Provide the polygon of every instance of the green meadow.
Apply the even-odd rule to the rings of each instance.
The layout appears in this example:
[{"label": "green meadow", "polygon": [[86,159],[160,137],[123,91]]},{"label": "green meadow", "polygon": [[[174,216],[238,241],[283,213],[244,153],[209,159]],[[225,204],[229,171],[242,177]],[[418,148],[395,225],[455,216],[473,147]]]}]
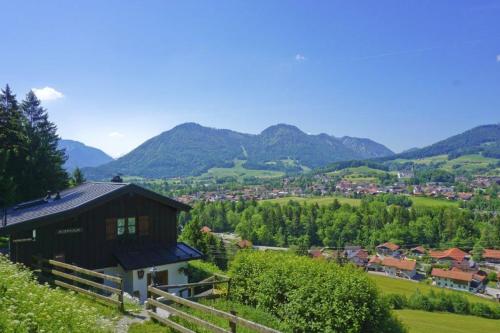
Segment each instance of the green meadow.
[{"label": "green meadow", "polygon": [[218,178],[231,177],[242,178],[246,177],[267,178],[280,177],[284,176],[284,172],[269,170],[257,170],[247,169],[243,167],[245,161],[241,160],[236,160],[234,166],[230,168],[212,168],[198,178]]},{"label": "green meadow", "polygon": [[469,302],[486,304],[490,305],[495,304],[493,301],[465,292],[450,290],[429,285],[422,282],[414,282],[401,279],[396,279],[384,276],[369,274],[369,278],[376,283],[380,291],[384,294],[400,294],[408,297],[414,293],[417,289],[425,294],[432,290],[436,292],[443,291],[447,293],[459,293],[467,298]]},{"label": "green meadow", "polygon": [[[279,198],[275,199],[263,200],[263,202],[270,202],[284,204],[291,200],[299,202],[316,203],[320,205],[327,205],[331,203],[336,199],[342,204],[349,204],[353,206],[359,206],[361,203],[361,199],[349,198],[342,196],[330,196],[300,197],[291,196],[287,197]],[[411,197],[415,207],[437,207],[441,206],[448,207],[459,207],[459,201],[452,201],[427,197],[415,197]]]},{"label": "green meadow", "polygon": [[413,310],[396,310],[395,312],[397,316],[405,325],[409,329],[409,333],[485,333],[500,332],[500,320],[488,319],[473,316],[455,315],[457,314],[434,312],[429,312]]}]

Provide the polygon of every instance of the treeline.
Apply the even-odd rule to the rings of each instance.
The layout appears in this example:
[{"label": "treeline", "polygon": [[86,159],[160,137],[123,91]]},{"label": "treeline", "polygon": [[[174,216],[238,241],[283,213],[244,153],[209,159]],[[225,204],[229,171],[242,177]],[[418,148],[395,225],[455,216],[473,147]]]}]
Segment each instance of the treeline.
[{"label": "treeline", "polygon": [[341,205],[337,200],[328,205],[322,205],[292,201],[285,204],[249,201],[206,203],[199,203],[188,213],[182,213],[180,217],[181,226],[187,226],[191,223],[196,223],[198,229],[205,225],[218,232],[230,232],[235,231],[242,237],[260,245],[309,247],[314,245],[321,246],[340,247],[353,244],[373,248],[382,242],[389,241],[408,246],[424,245],[435,247],[445,247],[454,246],[466,248],[500,247],[500,216],[493,213],[476,213],[468,209],[461,209],[453,207],[408,207],[404,200],[398,203],[389,197],[378,199],[364,198],[359,208],[346,204]]},{"label": "treeline", "polygon": [[393,309],[409,309],[433,312],[447,312],[465,315],[472,315],[492,319],[500,319],[500,307],[478,302],[471,302],[461,293],[453,292],[451,293],[443,291],[436,292],[433,290],[425,294],[417,289],[417,290],[408,297],[401,294],[389,294],[383,297]]},{"label": "treeline", "polygon": [[66,158],[63,150],[58,149],[58,142],[59,138],[56,132],[56,126],[49,121],[47,111],[41,106],[41,102],[31,90],[20,104],[8,85],[0,93],[0,193],[5,204],[9,205],[17,202],[31,199],[42,196],[49,190],[59,190],[65,188],[68,184],[68,176],[63,167]]}]

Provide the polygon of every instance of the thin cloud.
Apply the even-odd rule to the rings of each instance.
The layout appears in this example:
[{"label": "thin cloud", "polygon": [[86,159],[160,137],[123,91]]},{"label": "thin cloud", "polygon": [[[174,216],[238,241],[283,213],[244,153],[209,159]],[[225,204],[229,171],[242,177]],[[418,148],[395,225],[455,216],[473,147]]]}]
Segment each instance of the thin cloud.
[{"label": "thin cloud", "polygon": [[117,132],[112,132],[108,134],[109,137],[114,138],[123,138],[124,136],[124,134]]},{"label": "thin cloud", "polygon": [[296,54],[295,56],[295,60],[298,62],[302,62],[306,60],[306,57],[304,55],[300,54]]},{"label": "thin cloud", "polygon": [[499,53],[496,57],[496,61],[499,62],[500,62],[500,55]]},{"label": "thin cloud", "polygon": [[47,87],[41,88],[33,88],[32,90],[39,100],[43,101],[48,101],[60,99],[64,97],[62,93],[51,87],[45,86]]}]

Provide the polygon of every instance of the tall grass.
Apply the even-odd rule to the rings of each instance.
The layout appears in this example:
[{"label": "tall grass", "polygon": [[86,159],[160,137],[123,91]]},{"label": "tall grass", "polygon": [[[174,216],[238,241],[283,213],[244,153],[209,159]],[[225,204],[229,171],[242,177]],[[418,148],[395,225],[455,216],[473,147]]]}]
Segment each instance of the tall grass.
[{"label": "tall grass", "polygon": [[30,271],[23,266],[11,263],[5,256],[0,255],[0,332],[10,333],[39,332],[106,332],[110,330],[103,317],[99,312],[98,308],[91,306],[88,302],[84,302],[73,293],[51,288],[47,285],[41,285],[35,280]]}]

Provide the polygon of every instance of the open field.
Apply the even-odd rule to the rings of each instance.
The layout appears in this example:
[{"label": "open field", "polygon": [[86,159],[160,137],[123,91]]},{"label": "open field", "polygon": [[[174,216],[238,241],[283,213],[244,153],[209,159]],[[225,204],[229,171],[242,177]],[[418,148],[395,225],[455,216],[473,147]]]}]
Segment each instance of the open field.
[{"label": "open field", "polygon": [[347,198],[342,196],[336,196],[314,197],[296,197],[290,196],[292,197],[286,197],[274,199],[264,200],[261,202],[268,202],[275,203],[284,204],[291,200],[301,203],[305,202],[310,203],[316,203],[320,205],[327,205],[331,203],[336,199],[342,204],[349,204],[353,206],[358,206],[362,203],[360,199]]},{"label": "open field", "polygon": [[411,199],[413,201],[413,205],[416,207],[438,207],[442,206],[449,207],[458,207],[460,202],[456,201],[452,201],[444,199],[440,199],[428,197],[420,197],[412,196]]},{"label": "open field", "polygon": [[[428,165],[432,163],[442,163],[441,168],[447,171],[452,171],[456,169],[460,169],[466,171],[474,173],[489,167],[492,164],[496,164],[500,160],[493,158],[485,157],[479,154],[472,154],[470,155],[464,155],[454,159],[448,160],[448,155],[439,155],[427,158],[410,160],[406,159],[397,159],[393,161],[398,162],[407,162],[411,161],[417,164],[421,164]],[[488,174],[497,174],[499,169],[500,168],[495,168],[489,171]]]},{"label": "open field", "polygon": [[[296,197],[290,196],[276,199],[262,200],[265,202],[270,202],[284,204],[291,200],[299,202],[316,203],[320,205],[326,205],[332,203],[336,199],[342,204],[346,203],[355,206],[359,206],[361,203],[361,199],[348,198],[341,196],[308,197]],[[415,207],[437,207],[441,206],[450,207],[458,207],[460,202],[456,201],[452,201],[440,199],[431,198],[427,197],[411,197]]]},{"label": "open field", "polygon": [[336,171],[330,172],[327,174],[332,175],[337,175],[343,177],[344,179],[356,184],[363,183],[375,183],[375,184],[379,183],[379,177],[385,174],[389,173],[396,174],[395,172],[388,172],[381,170],[371,168],[367,166],[361,166],[359,167],[351,167]]},{"label": "open field", "polygon": [[252,170],[244,168],[243,165],[245,161],[241,160],[236,160],[234,166],[230,168],[212,168],[198,178],[209,178],[213,177],[216,178],[231,177],[235,177],[239,178],[248,177],[267,178],[280,177],[284,176],[284,173],[279,171],[265,170]]},{"label": "open field", "polygon": [[424,283],[420,283],[408,281],[401,279],[396,279],[384,276],[369,274],[369,278],[375,282],[379,289],[383,294],[398,294],[402,295],[409,296],[414,293],[417,289],[424,293],[427,293],[433,290],[437,292],[443,291],[447,293],[459,293],[467,298],[469,302],[480,303],[491,305],[497,304],[493,300],[489,300],[466,292],[456,291],[448,289],[428,285]]},{"label": "open field", "polygon": [[396,310],[395,312],[397,315],[409,329],[409,333],[473,333],[496,332],[500,332],[500,320],[487,319],[473,316],[458,315],[449,313],[429,312],[413,310]]}]

